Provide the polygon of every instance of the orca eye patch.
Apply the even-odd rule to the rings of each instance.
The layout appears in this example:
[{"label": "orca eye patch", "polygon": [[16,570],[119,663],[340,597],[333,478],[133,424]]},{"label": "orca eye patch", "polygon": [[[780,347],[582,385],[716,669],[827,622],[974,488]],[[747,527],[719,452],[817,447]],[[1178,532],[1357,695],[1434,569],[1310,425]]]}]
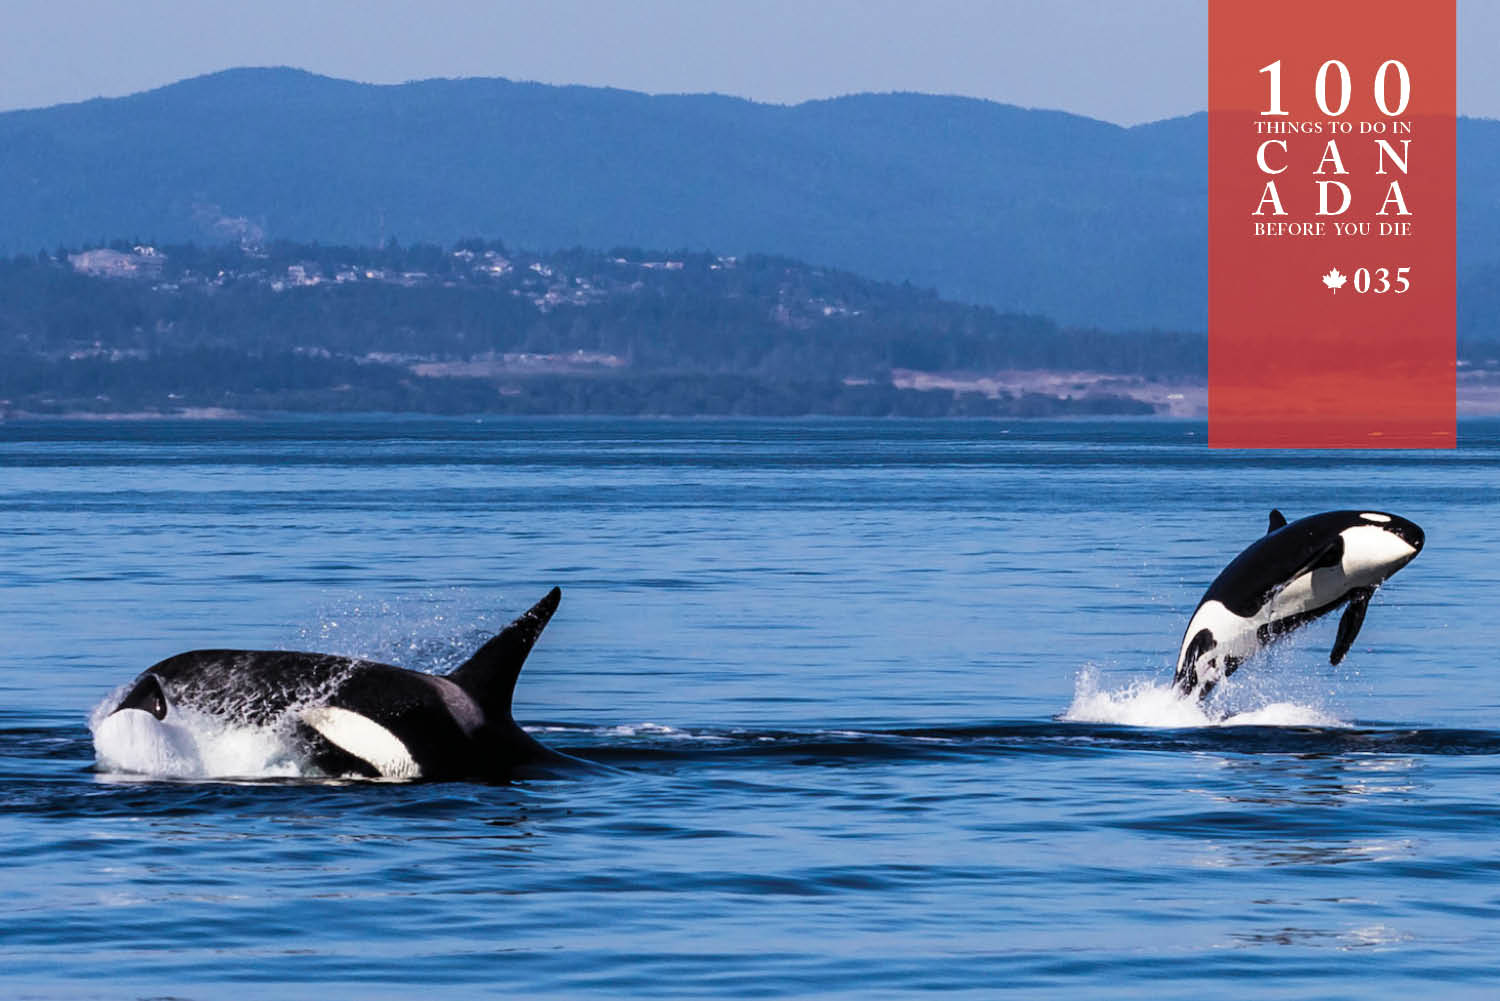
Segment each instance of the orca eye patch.
[{"label": "orca eye patch", "polygon": [[1360,515],[1361,518],[1372,522],[1381,523],[1387,523],[1391,521],[1391,516],[1374,512],[1365,512]]}]

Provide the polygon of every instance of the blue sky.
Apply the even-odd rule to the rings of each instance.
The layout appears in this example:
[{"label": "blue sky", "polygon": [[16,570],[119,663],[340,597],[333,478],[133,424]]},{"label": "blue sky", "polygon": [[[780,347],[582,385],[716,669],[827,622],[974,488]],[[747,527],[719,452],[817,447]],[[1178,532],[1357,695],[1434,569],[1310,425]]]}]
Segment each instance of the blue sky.
[{"label": "blue sky", "polygon": [[[432,0],[424,4],[366,0],[259,0],[255,2],[184,0],[6,0],[0,8],[0,111],[123,94],[238,65],[290,65],[338,77],[385,83],[437,76],[494,76],[665,92],[712,91],[783,103],[864,91],[909,90],[966,95],[1028,106],[1057,108],[1129,125],[1199,110],[1206,104],[1206,0],[590,0]],[[1500,2],[1464,0],[1460,8],[1460,111],[1500,118],[1500,65],[1490,57],[1500,46]]]}]

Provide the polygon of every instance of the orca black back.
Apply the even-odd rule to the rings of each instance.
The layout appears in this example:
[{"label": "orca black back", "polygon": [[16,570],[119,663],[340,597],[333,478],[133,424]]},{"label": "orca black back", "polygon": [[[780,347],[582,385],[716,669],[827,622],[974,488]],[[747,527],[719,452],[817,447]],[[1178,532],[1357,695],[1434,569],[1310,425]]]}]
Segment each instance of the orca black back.
[{"label": "orca black back", "polygon": [[556,587],[447,676],[432,675],[391,665],[328,654],[291,651],[196,650],[165,659],[141,674],[113,711],[142,710],[163,722],[171,712],[185,709],[249,725],[288,731],[298,753],[326,774],[408,778],[504,780],[534,774],[550,774],[560,766],[583,763],[542,746],[516,723],[512,714],[513,691],[527,657],[560,604],[561,590]]}]

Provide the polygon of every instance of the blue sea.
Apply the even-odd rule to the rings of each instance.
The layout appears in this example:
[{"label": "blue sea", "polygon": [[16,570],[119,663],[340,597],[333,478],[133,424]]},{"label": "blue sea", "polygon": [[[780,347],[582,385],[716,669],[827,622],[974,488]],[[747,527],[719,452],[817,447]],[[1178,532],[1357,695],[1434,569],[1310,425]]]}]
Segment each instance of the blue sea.
[{"label": "blue sea", "polygon": [[[11,998],[990,998],[1493,998],[1500,945],[1500,612],[1500,423],[1466,423],[1456,452],[1210,452],[1202,424],[1187,422],[468,420],[319,418],[254,421],[5,422],[0,433],[0,995]],[[146,776],[111,767],[89,728],[91,711],[143,668],[178,651],[208,647],[312,649],[446,671],[555,584],[564,596],[516,688],[515,715],[543,742],[609,769],[510,785],[325,781],[270,768],[255,747],[226,741],[193,770]],[[1265,531],[1272,506],[1293,517],[1341,507],[1393,511],[1423,526],[1428,546],[1377,594],[1352,654],[1329,667],[1335,622],[1324,620],[1240,671],[1209,713],[1175,699],[1167,687],[1186,618],[1223,564]]]}]

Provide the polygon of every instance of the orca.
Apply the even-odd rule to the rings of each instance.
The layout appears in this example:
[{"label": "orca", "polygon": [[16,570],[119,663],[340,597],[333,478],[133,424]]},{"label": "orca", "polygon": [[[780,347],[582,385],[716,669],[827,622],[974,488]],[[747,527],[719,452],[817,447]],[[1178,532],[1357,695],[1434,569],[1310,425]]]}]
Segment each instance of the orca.
[{"label": "orca", "polygon": [[559,605],[561,591],[556,587],[445,677],[348,657],[306,652],[239,650],[194,650],[165,659],[140,674],[109,715],[139,711],[168,722],[174,713],[201,714],[234,724],[271,728],[285,739],[293,756],[331,777],[497,781],[551,775],[568,766],[589,764],[545,747],[521,729],[512,717],[512,694],[523,663]]},{"label": "orca", "polygon": [[1283,636],[1344,606],[1329,663],[1337,665],[1350,649],[1363,622],[1370,598],[1382,583],[1416,557],[1426,541],[1422,529],[1409,520],[1384,512],[1350,510],[1319,513],[1289,523],[1279,510],[1270,511],[1268,532],[1233,559],[1210,585],[1193,614],[1183,635],[1173,684],[1182,695],[1204,700],[1220,682],[1235,672],[1245,660]]}]

